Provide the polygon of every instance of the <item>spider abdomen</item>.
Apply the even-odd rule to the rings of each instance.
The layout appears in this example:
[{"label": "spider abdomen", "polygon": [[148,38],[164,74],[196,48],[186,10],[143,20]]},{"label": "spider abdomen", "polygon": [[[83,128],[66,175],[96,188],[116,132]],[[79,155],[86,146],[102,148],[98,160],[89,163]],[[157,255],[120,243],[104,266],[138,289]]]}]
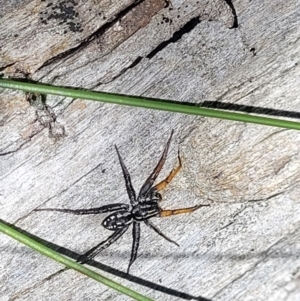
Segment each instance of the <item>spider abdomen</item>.
[{"label": "spider abdomen", "polygon": [[132,215],[130,212],[123,210],[125,211],[118,211],[111,214],[104,219],[102,223],[102,226],[109,230],[115,231],[114,230],[123,228],[126,226],[127,226],[132,223]]}]

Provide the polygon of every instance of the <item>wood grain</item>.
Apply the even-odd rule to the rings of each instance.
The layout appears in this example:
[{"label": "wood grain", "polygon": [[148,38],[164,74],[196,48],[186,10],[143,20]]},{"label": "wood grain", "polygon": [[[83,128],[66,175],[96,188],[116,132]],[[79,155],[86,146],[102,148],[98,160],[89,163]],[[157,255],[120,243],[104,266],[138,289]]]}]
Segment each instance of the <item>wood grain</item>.
[{"label": "wood grain", "polygon": [[[188,207],[203,203],[212,204],[188,215],[153,219],[155,225],[181,246],[170,245],[147,227],[142,227],[141,244],[137,260],[131,268],[132,279],[125,274],[131,251],[131,232],[127,233],[116,243],[96,257],[95,266],[118,275],[104,274],[157,300],[300,300],[300,221],[299,182],[300,176],[299,135],[297,131],[163,112],[50,96],[33,100],[23,92],[1,90],[0,99],[0,218],[52,244],[71,257],[85,252],[111,234],[99,225],[105,216],[76,216],[51,212],[32,212],[36,208],[87,208],[128,201],[120,167],[114,147],[116,143],[130,174],[137,192],[156,164],[171,130],[175,130],[168,159],[159,180],[164,178],[177,163],[177,151],[179,147],[184,167],[163,192],[163,209]],[[175,0],[168,7],[164,0],[80,1],[37,1],[0,1],[0,69],[4,76],[27,78],[46,83],[166,99],[265,115],[272,117],[299,119],[300,96],[300,4],[297,0],[275,1]],[[126,300],[123,296],[73,271],[67,269],[0,234],[0,300]]]}]

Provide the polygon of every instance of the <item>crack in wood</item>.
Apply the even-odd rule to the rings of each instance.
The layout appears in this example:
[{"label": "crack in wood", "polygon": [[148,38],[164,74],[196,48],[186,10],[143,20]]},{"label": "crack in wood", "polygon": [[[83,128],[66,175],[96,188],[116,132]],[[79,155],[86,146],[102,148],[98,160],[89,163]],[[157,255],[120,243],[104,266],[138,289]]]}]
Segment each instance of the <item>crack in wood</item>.
[{"label": "crack in wood", "polygon": [[41,286],[48,281],[69,269],[67,268],[63,268],[41,280],[37,283],[36,283],[30,287],[27,288],[19,292],[15,295],[11,297],[8,301],[14,301],[20,298],[28,293],[33,290]]},{"label": "crack in wood", "polygon": [[[43,129],[35,131],[34,131],[28,136],[30,137],[27,137],[23,143],[20,143],[15,149],[8,151],[0,153],[0,156],[4,156],[15,153],[22,149],[24,145],[25,145],[31,141],[33,137],[40,133]],[[15,143],[13,143],[7,147],[7,148],[13,144]]]},{"label": "crack in wood", "polygon": [[190,20],[177,31],[173,33],[172,37],[169,39],[162,42],[146,56],[148,59],[152,59],[157,53],[161,51],[169,45],[169,44],[174,43],[175,43],[181,39],[183,35],[184,35],[190,32],[201,22],[199,16],[198,16],[196,17],[195,17]]},{"label": "crack in wood", "polygon": [[[35,209],[42,207],[46,204],[51,200],[56,197],[60,196],[67,191],[73,186],[79,182],[88,175],[94,171],[100,166],[104,163],[100,163],[86,173],[73,182],[70,186],[62,190],[58,193],[52,196],[42,203],[37,207],[33,209]],[[14,225],[15,225],[29,216],[33,213],[33,210],[32,211],[16,220],[15,222],[14,220]]]},{"label": "crack in wood", "polygon": [[139,56],[127,67],[122,69],[118,74],[108,81],[99,83],[100,85],[104,84],[108,84],[114,81],[124,74],[129,70],[133,68],[139,64],[143,58],[144,57]]},{"label": "crack in wood", "polygon": [[120,19],[125,15],[133,8],[141,2],[141,0],[140,0],[133,3],[117,14],[114,19],[106,23],[93,33],[82,41],[79,45],[61,53],[51,58],[43,63],[37,70],[38,71],[47,66],[52,64],[65,58],[67,58],[75,54],[83,49],[92,42],[100,36],[102,35],[112,26]]},{"label": "crack in wood", "polygon": [[130,37],[138,30],[148,24],[153,16],[166,6],[165,0],[140,0],[134,2],[120,12],[110,21],[106,23],[84,40],[77,46],[55,56],[44,62],[37,70],[39,70],[54,63],[61,61],[61,60],[72,56],[96,41],[99,46],[104,49],[106,53],[110,52]]},{"label": "crack in wood", "polygon": [[[266,249],[260,253],[261,258],[257,261],[248,269],[247,269],[241,274],[235,278],[223,287],[216,292],[211,298],[215,298],[218,295],[228,287],[232,285],[236,282],[241,279],[247,274],[252,271],[255,270],[258,265],[266,259],[267,259],[270,253],[269,252],[272,248],[278,244],[283,240],[284,240],[284,237],[282,237],[280,238],[272,244]],[[272,253],[275,251],[271,252]]]},{"label": "crack in wood", "polygon": [[232,12],[233,16],[234,20],[233,18],[233,23],[231,27],[232,28],[237,28],[238,26],[238,20],[236,11],[234,6],[231,0],[224,0],[230,8]]}]

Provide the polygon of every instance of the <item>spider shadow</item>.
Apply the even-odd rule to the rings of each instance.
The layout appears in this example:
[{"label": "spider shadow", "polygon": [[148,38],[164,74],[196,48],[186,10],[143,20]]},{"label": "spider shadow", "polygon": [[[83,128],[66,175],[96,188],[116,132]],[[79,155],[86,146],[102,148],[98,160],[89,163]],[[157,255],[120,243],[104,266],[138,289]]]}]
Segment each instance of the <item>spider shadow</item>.
[{"label": "spider shadow", "polygon": [[[194,296],[181,291],[170,288],[147,280],[127,273],[94,260],[89,261],[89,265],[111,274],[127,280],[163,293],[180,298],[186,300],[210,301],[212,300],[199,296]],[[82,255],[63,247],[48,241],[37,236],[12,224],[6,222],[1,219],[0,218],[0,222],[8,226],[9,226],[32,239],[63,255],[71,258],[76,260]]]}]

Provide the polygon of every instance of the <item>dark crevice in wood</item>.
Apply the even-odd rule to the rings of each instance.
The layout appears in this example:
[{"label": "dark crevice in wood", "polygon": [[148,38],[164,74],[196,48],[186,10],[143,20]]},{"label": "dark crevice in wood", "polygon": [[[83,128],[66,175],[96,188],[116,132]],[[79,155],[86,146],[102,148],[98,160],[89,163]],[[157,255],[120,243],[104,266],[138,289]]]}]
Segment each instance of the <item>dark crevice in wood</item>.
[{"label": "dark crevice in wood", "polygon": [[[264,198],[257,199],[247,200],[248,203],[260,202],[265,201],[263,202],[268,201],[272,199],[285,194],[286,192],[287,191],[282,191],[277,193],[276,193]],[[290,161],[291,160],[287,161],[290,162]]]},{"label": "dark crevice in wood", "polygon": [[59,61],[62,59],[66,58],[82,50],[83,49],[93,41],[98,38],[102,35],[111,27],[127,14],[127,13],[133,9],[142,2],[145,0],[138,0],[133,3],[117,14],[114,19],[106,23],[96,31],[93,33],[88,37],[82,41],[79,45],[59,54],[44,62],[37,70],[38,71],[47,66],[48,66],[54,62]]},{"label": "dark crevice in wood", "polygon": [[237,28],[238,26],[238,20],[236,11],[234,6],[231,0],[225,0],[225,1],[230,8],[234,17],[234,19],[233,24],[231,28]]},{"label": "dark crevice in wood", "polygon": [[143,57],[139,56],[137,58],[127,69],[131,69],[135,67],[135,66],[139,64]]},{"label": "dark crevice in wood", "polygon": [[182,38],[183,35],[190,32],[201,22],[199,17],[195,17],[190,20],[183,26],[177,31],[175,32],[171,38],[167,40],[162,42],[146,56],[148,59],[152,59],[157,53],[161,51],[170,44],[173,43],[175,43]]},{"label": "dark crevice in wood", "polygon": [[[84,174],[82,175],[72,183],[66,188],[60,191],[56,194],[52,196],[45,201],[36,208],[35,209],[39,208],[43,206],[48,203],[52,199],[60,196],[67,191],[72,187],[78,183],[83,179],[96,170],[102,165],[103,165],[103,162],[102,162],[98,164],[90,170]],[[19,222],[25,218],[23,217],[20,218],[14,222],[15,224]],[[42,162],[37,165],[35,166],[38,166],[42,164]]]},{"label": "dark crevice in wood", "polygon": [[6,65],[2,67],[0,67],[0,72],[4,71],[5,69],[14,65],[15,63],[14,61],[13,63]]},{"label": "dark crevice in wood", "polygon": [[22,149],[24,145],[25,145],[30,142],[32,138],[40,133],[43,129],[36,131],[31,134],[23,143],[21,143],[13,150],[8,151],[0,153],[0,156],[4,156],[15,153]]},{"label": "dark crevice in wood", "polygon": [[256,49],[257,48],[253,47],[251,49],[250,47],[250,51],[254,57],[255,56],[257,55]]},{"label": "dark crevice in wood", "polygon": [[133,68],[140,63],[140,61],[144,58],[140,56],[138,56],[129,66],[123,69],[115,76],[110,80],[106,82],[100,83],[103,84],[108,84],[114,81],[122,75],[126,73],[129,70]]},{"label": "dark crevice in wood", "polygon": [[49,275],[49,276],[34,284],[34,285],[27,288],[22,291],[18,292],[17,293],[17,294],[11,297],[8,301],[14,301],[21,298],[21,297],[25,297],[25,295],[41,286],[48,281],[49,281],[57,276],[61,274],[67,270],[68,270],[68,268],[64,268],[54,273]]},{"label": "dark crevice in wood", "polygon": [[16,149],[9,151],[1,153],[0,152],[0,156],[4,156],[15,153],[21,149],[23,145],[24,145],[28,142],[30,141],[28,140],[26,140],[26,141],[19,145]]}]

